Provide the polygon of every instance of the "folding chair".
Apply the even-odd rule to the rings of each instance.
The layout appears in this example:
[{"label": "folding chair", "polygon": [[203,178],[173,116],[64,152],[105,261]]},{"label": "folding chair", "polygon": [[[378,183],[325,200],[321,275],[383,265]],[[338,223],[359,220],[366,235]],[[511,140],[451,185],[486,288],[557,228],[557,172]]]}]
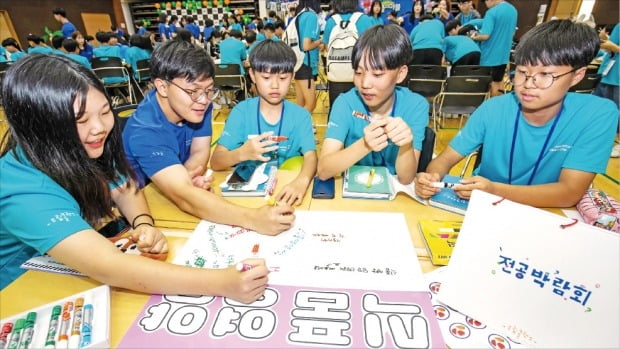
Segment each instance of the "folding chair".
[{"label": "folding chair", "polygon": [[245,76],[241,74],[240,66],[237,64],[217,64],[215,67],[215,74],[214,81],[215,87],[219,88],[223,95],[225,100],[225,104],[230,108],[234,104],[236,99],[235,94],[238,91],[242,91],[244,95],[244,99],[248,97],[246,86],[246,81]]},{"label": "folding chair", "polygon": [[407,87],[412,91],[417,93],[430,100],[436,97],[436,95],[440,93],[444,82],[446,78],[447,72],[444,67],[437,65],[409,65],[407,79]]},{"label": "folding chair", "polygon": [[419,159],[418,164],[417,173],[425,172],[428,165],[432,159],[434,154],[435,141],[436,135],[433,129],[429,127],[425,127],[425,136],[423,141]]},{"label": "folding chair", "polygon": [[594,73],[596,74],[586,74],[582,80],[574,86],[572,86],[568,91],[572,92],[587,94],[591,94],[594,90],[602,78],[601,74]]},{"label": "folding chair", "polygon": [[122,132],[128,119],[133,115],[138,106],[137,104],[128,104],[130,105],[126,105],[119,107],[113,109],[113,113],[115,117],[115,122],[118,123],[121,132]]},{"label": "folding chair", "polygon": [[457,114],[461,115],[459,122],[459,128],[461,127],[462,119],[462,115],[469,115],[474,112],[477,107],[489,97],[489,92],[491,80],[491,76],[454,76],[447,78],[441,91],[433,101],[433,106],[432,110],[434,127],[437,131],[437,116],[442,117],[440,125],[443,127],[443,114]]},{"label": "folding chair", "polygon": [[458,65],[453,67],[455,68],[452,72],[452,76],[491,76],[491,67],[486,66],[472,65]]},{"label": "folding chair", "polygon": [[470,175],[471,174],[473,174],[475,170],[476,171],[479,166],[481,162],[482,157],[482,153],[483,147],[481,146],[476,150],[475,150],[466,157],[465,162],[461,171],[460,176],[460,177],[464,177],[467,173],[469,168],[469,165],[474,157],[475,157],[474,163],[471,169]]},{"label": "folding chair", "polygon": [[[123,99],[127,101],[130,104],[135,104],[133,89],[131,85],[131,81],[130,76],[127,70],[124,66],[120,58],[116,57],[94,57],[91,63],[93,72],[102,80],[105,88],[114,91],[119,91]],[[120,105],[120,96],[116,96],[112,93],[113,108]],[[124,87],[127,91],[129,96],[125,96],[122,91]]]}]

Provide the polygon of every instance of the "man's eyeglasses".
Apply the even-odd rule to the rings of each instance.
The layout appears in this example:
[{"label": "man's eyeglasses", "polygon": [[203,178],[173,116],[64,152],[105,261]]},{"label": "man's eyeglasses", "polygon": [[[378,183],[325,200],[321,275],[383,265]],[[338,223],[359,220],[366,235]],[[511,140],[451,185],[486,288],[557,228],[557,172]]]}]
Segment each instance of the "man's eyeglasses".
[{"label": "man's eyeglasses", "polygon": [[208,90],[198,89],[195,90],[191,89],[186,89],[178,85],[172,81],[168,81],[168,82],[182,90],[189,95],[192,101],[196,102],[200,101],[205,95],[209,100],[213,100],[214,96],[219,92],[219,88],[206,89]]},{"label": "man's eyeglasses", "polygon": [[576,70],[580,68],[576,68],[564,73],[555,76],[550,73],[540,72],[532,75],[528,75],[523,71],[517,70],[514,72],[513,83],[516,87],[525,84],[528,79],[532,79],[532,82],[535,87],[541,89],[546,89],[552,86],[555,80],[561,77],[576,71]]}]

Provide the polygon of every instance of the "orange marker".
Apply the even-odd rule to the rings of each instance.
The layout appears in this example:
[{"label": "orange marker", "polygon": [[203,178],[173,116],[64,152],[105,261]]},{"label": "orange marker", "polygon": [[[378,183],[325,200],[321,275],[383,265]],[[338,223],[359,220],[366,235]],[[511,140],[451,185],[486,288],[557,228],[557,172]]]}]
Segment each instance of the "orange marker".
[{"label": "orange marker", "polygon": [[267,139],[277,142],[284,141],[288,140],[288,137],[284,136],[271,136]]},{"label": "orange marker", "polygon": [[252,249],[252,253],[255,257],[258,254],[259,250],[259,244],[255,244]]}]

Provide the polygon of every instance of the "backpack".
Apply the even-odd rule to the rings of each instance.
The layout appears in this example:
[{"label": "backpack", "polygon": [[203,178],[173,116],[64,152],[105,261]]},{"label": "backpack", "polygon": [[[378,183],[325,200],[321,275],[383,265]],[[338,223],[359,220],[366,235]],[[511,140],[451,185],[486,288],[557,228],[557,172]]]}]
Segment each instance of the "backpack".
[{"label": "backpack", "polygon": [[[282,41],[288,45],[292,49],[295,54],[296,58],[296,63],[294,69],[295,72],[297,72],[303,63],[305,52],[302,47],[303,43],[299,35],[299,23],[298,18],[304,13],[312,10],[308,8],[305,8],[293,18],[287,26],[283,35]],[[310,58],[308,54],[308,60]],[[308,67],[310,64],[308,61]]]},{"label": "backpack", "polygon": [[336,24],[330,34],[327,52],[326,66],[327,72],[327,80],[337,82],[352,82],[354,74],[352,63],[352,50],[358,39],[358,34],[356,26],[357,20],[362,16],[362,12],[354,12],[349,21],[343,21],[340,15],[336,14],[332,16]]}]

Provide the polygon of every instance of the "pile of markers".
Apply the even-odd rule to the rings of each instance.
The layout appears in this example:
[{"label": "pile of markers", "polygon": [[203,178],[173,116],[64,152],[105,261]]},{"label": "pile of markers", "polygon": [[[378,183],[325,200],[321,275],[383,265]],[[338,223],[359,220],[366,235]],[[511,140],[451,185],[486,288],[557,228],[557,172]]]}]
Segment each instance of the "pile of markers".
[{"label": "pile of markers", "polygon": [[[37,312],[29,312],[25,318],[20,318],[13,322],[6,322],[1,325],[0,340],[0,349],[37,348],[80,348],[88,346],[91,342],[92,337],[93,304],[84,304],[84,298],[80,297],[72,301],[68,301],[62,305],[56,305],[52,308],[50,317],[46,319],[41,318]],[[41,343],[33,343],[33,339],[41,339]],[[36,332],[43,331],[43,334]]]}]

